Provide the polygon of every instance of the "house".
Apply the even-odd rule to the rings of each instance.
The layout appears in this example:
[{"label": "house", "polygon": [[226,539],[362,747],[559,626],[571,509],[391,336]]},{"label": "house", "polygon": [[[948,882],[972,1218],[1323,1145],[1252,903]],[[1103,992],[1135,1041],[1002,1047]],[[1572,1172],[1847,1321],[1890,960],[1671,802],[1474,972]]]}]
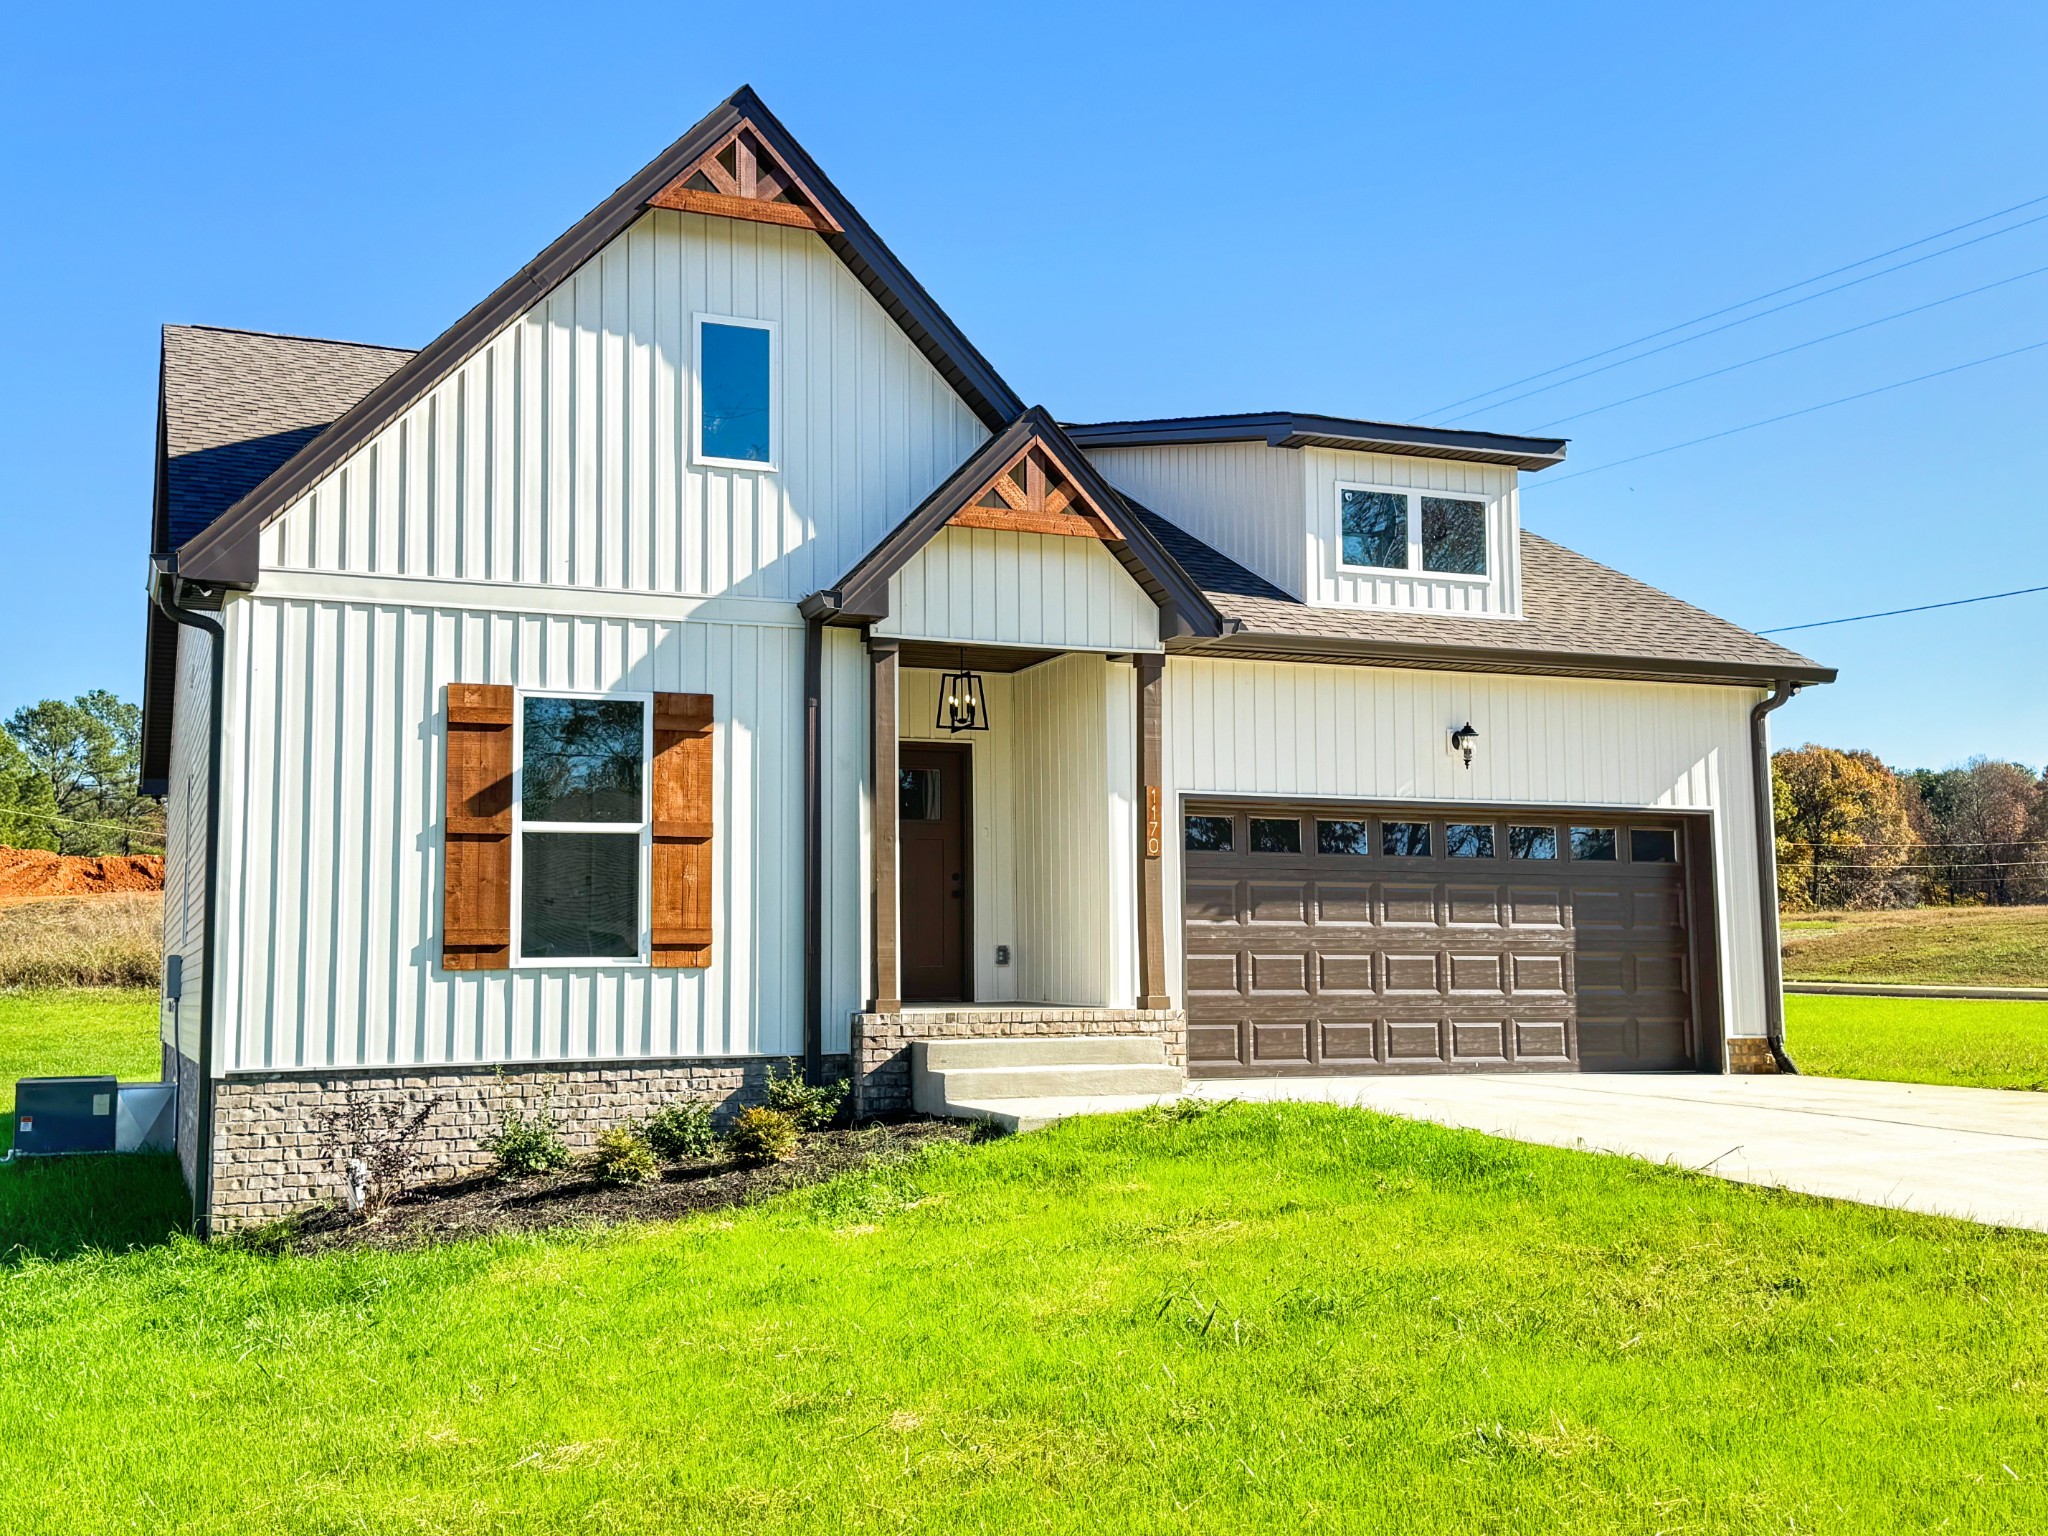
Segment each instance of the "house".
[{"label": "house", "polygon": [[505,1094],[547,1092],[576,1137],[681,1093],[742,1102],[772,1066],[852,1076],[863,1113],[906,1109],[919,1041],[1120,1041],[1173,1075],[1771,1068],[1778,1007],[1764,715],[1829,670],[1521,529],[1517,484],[1563,458],[1563,441],[1283,413],[1070,424],[1019,398],[756,95],[743,88],[420,352],[181,325],[165,329],[151,572],[144,776],[169,809],[163,1063],[180,1087],[180,1146],[203,1220],[229,1226],[339,1192],[330,1123],[364,1095],[432,1107],[421,1155],[438,1168],[468,1165]]}]

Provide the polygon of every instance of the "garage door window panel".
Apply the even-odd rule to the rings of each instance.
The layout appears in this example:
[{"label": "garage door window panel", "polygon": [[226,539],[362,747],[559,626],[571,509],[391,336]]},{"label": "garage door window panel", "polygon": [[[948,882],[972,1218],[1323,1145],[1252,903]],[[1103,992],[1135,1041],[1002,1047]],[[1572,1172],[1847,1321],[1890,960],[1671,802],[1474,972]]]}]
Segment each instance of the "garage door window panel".
[{"label": "garage door window panel", "polygon": [[1382,852],[1389,857],[1405,857],[1428,858],[1431,850],[1431,823],[1417,821],[1382,821]]},{"label": "garage door window panel", "polygon": [[1676,830],[1668,828],[1635,828],[1630,831],[1630,861],[1639,864],[1670,864],[1678,862]]},{"label": "garage door window panel", "polygon": [[1370,838],[1369,823],[1363,820],[1317,820],[1317,853],[1329,856],[1367,856],[1370,852]]},{"label": "garage door window panel", "polygon": [[1573,826],[1570,835],[1570,847],[1572,860],[1580,862],[1611,862],[1617,859],[1617,841],[1615,829],[1608,827],[1587,827]]},{"label": "garage door window panel", "polygon": [[1300,821],[1292,818],[1255,817],[1250,818],[1249,837],[1251,850],[1256,853],[1273,854],[1299,854],[1301,850]]},{"label": "garage door window panel", "polygon": [[1511,858],[1534,860],[1555,860],[1558,856],[1558,842],[1556,828],[1547,826],[1511,825],[1509,829],[1509,853]]},{"label": "garage door window panel", "polygon": [[1185,848],[1192,852],[1231,852],[1233,848],[1234,818],[1228,816],[1206,815],[1190,815],[1185,820]]},{"label": "garage door window panel", "polygon": [[1475,858],[1490,859],[1495,857],[1495,828],[1490,824],[1460,823],[1448,823],[1445,830],[1445,848],[1447,856],[1454,858]]}]

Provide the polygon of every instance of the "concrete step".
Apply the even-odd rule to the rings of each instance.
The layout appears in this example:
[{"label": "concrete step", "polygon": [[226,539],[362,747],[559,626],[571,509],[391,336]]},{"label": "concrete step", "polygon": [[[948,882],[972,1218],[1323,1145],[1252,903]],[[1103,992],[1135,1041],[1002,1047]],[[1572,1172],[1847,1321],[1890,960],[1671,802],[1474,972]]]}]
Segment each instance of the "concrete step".
[{"label": "concrete step", "polygon": [[1174,1102],[1180,1095],[1176,1093],[1154,1094],[1052,1097],[950,1102],[945,1112],[950,1118],[979,1120],[1009,1132],[1036,1131],[1065,1118],[1082,1115],[1123,1113]]},{"label": "concrete step", "polygon": [[1032,1098],[1079,1098],[1178,1094],[1186,1084],[1181,1070],[1164,1064],[1104,1063],[1100,1064],[1056,1064],[958,1069],[943,1071],[913,1071],[913,1105],[920,1113],[940,1115],[949,1113],[946,1105],[959,1102]]},{"label": "concrete step", "polygon": [[1162,1065],[1166,1059],[1164,1042],[1155,1037],[1139,1036],[1023,1036],[911,1042],[913,1072],[1048,1065],[1139,1064]]}]

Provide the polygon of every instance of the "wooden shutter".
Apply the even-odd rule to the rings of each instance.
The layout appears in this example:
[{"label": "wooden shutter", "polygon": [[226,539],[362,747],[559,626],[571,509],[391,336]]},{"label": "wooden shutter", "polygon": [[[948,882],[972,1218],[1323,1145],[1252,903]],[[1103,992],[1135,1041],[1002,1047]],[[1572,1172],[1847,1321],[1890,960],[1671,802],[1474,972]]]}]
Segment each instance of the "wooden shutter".
[{"label": "wooden shutter", "polygon": [[505,969],[511,966],[512,807],[514,720],[513,689],[505,685],[447,684],[446,815],[444,829],[444,895],[443,968],[451,970]]},{"label": "wooden shutter", "polygon": [[708,694],[657,693],[654,700],[652,784],[651,959],[655,967],[701,968],[710,966],[712,950],[713,838],[713,698]]}]

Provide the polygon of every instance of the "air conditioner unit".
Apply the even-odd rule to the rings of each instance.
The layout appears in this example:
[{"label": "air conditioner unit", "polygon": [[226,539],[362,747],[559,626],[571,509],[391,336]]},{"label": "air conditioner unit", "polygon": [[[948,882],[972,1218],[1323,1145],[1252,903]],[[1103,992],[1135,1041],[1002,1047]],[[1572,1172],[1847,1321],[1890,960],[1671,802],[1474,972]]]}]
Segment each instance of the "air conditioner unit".
[{"label": "air conditioner unit", "polygon": [[111,1076],[24,1078],[15,1084],[14,1151],[18,1157],[83,1153],[175,1150],[175,1083],[120,1083]]}]

